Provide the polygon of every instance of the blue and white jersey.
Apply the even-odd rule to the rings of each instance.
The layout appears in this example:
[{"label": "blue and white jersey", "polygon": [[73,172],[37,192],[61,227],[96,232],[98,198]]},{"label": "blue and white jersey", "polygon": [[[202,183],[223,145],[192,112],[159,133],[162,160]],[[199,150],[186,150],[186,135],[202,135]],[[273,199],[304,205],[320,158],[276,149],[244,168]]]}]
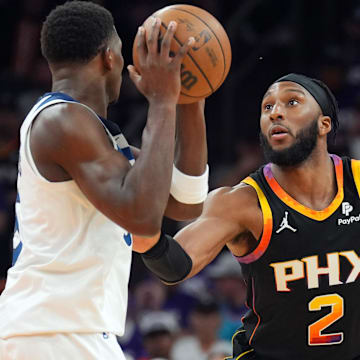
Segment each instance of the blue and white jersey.
[{"label": "blue and white jersey", "polygon": [[[132,243],[131,234],[109,219],[92,205],[73,180],[61,182],[50,182],[39,173],[32,156],[30,146],[30,135],[33,121],[42,110],[59,103],[77,102],[66,94],[58,93],[48,93],[38,100],[25,119],[20,131],[20,148],[19,171],[17,184],[18,194],[16,205],[16,221],[14,239],[14,256],[13,267],[9,268],[6,288],[0,298],[0,337],[5,338],[20,335],[29,335],[49,333],[69,333],[109,332],[119,335],[123,334],[127,307],[128,285],[131,261]],[[126,156],[132,165],[135,161],[127,142],[116,125],[98,116],[84,104],[78,103],[86,108],[101,121],[115,148]]]}]

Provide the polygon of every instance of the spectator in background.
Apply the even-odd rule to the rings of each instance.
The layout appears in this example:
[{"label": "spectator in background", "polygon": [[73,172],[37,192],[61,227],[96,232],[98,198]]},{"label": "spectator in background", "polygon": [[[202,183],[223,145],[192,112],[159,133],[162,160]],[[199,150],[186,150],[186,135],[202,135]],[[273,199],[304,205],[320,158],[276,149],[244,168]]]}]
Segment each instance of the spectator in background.
[{"label": "spectator in background", "polygon": [[170,359],[170,355],[174,340],[180,329],[177,319],[173,314],[162,311],[155,312],[149,312],[142,317],[139,324],[141,333],[143,338],[143,343],[146,354],[138,360],[163,359]]},{"label": "spectator in background", "polygon": [[208,356],[207,360],[225,360],[229,355],[229,347],[228,343],[220,343],[216,345],[215,345]]},{"label": "spectator in background", "polygon": [[166,293],[167,289],[165,287],[157,278],[152,277],[140,282],[136,287],[134,293],[136,310],[138,315],[139,314],[149,311],[157,311],[162,309],[166,300]]},{"label": "spectator in background", "polygon": [[245,304],[246,300],[247,292],[246,284],[242,274],[241,268],[233,256],[228,250],[224,250],[214,265],[211,265],[206,271],[207,276],[212,280],[214,285],[213,289],[213,293],[219,303],[221,318],[221,326],[219,330],[219,338],[226,340],[231,341],[233,335],[237,329],[241,324],[241,318],[244,316],[248,309]]},{"label": "spectator in background", "polygon": [[136,357],[143,356],[142,344],[140,340],[142,332],[140,328],[140,324],[144,315],[148,313],[156,313],[163,310],[176,319],[180,327],[186,331],[188,327],[190,314],[193,308],[198,301],[196,297],[189,294],[184,291],[182,285],[170,287],[163,285],[158,278],[151,277],[139,282],[136,286],[130,299],[134,300],[128,305],[128,314],[125,327],[125,335],[117,340],[124,350]]},{"label": "spectator in background", "polygon": [[166,287],[156,278],[152,277],[138,282],[129,300],[133,299],[133,301],[128,304],[128,314],[126,320],[124,336],[117,338],[118,342],[127,354],[130,354],[137,359],[144,356],[144,350],[141,331],[139,325],[144,315],[148,313],[157,312],[161,311],[166,300]]},{"label": "spectator in background", "polygon": [[219,306],[214,300],[200,300],[191,313],[190,321],[192,334],[188,336],[185,336],[176,341],[173,347],[171,355],[171,360],[182,360],[185,358],[188,360],[207,360],[209,355],[215,353],[220,346],[222,352],[226,352],[228,357],[231,353],[231,342],[218,339],[218,331],[221,325],[221,319]]},{"label": "spectator in background", "polygon": [[174,313],[177,318],[180,322],[181,326],[187,327],[189,315],[198,300],[195,296],[185,292],[182,286],[175,285],[171,287],[165,286],[161,283],[159,279],[155,277],[152,277],[141,282],[137,285],[134,293],[135,299],[136,312],[139,314],[145,311],[153,310],[160,310],[162,309]]}]

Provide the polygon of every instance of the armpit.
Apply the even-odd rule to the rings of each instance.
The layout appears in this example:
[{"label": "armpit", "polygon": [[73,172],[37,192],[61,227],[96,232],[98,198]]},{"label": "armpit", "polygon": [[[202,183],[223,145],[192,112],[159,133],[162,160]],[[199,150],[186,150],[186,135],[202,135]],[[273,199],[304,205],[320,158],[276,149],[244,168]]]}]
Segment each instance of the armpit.
[{"label": "armpit", "polygon": [[236,256],[241,257],[239,256],[244,256],[251,252],[257,247],[258,243],[258,239],[256,239],[250,231],[247,231],[237,236],[227,244],[227,246],[232,253]]}]

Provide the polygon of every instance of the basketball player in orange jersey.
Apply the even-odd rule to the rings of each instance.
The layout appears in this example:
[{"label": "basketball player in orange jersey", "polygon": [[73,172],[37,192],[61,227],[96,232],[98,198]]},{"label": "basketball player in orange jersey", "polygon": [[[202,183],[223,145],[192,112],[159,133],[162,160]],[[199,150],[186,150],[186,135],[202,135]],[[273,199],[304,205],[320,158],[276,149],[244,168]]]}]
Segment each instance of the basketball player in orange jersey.
[{"label": "basketball player in orange jersey", "polygon": [[116,340],[116,335],[123,335],[127,303],[127,289],[130,269],[132,246],[132,235],[152,236],[159,232],[164,213],[174,219],[189,219],[200,214],[203,202],[207,194],[208,171],[203,102],[176,108],[180,92],[180,65],[194,39],[190,38],[173,58],[169,56],[169,45],[176,29],[176,22],[170,23],[158,52],[160,20],[155,18],[145,37],[143,26],[139,28],[138,53],[140,58],[138,70],[129,65],[130,76],[139,91],[147,98],[149,105],[147,122],[142,137],[142,146],[140,150],[130,147],[118,127],[106,119],[108,105],[119,97],[124,62],[121,51],[121,41],[114,27],[112,15],[102,7],[86,1],[72,1],[59,6],[49,14],[42,28],[41,41],[42,52],[49,64],[53,79],[52,90],[39,99],[23,122],[20,133],[21,137],[13,267],[9,270],[6,287],[0,298],[0,359],[5,360],[115,359],[124,360],[124,356]]},{"label": "basketball player in orange jersey", "polygon": [[[173,238],[164,234],[153,239],[153,245],[142,256],[146,265],[166,283],[175,283],[195,275],[215,258],[225,244],[241,264],[248,288],[247,304],[250,309],[243,319],[243,326],[234,337],[234,350],[233,359],[298,360],[349,360],[360,359],[360,308],[359,304],[360,284],[360,161],[328,154],[327,139],[331,131],[337,132],[338,124],[338,112],[336,100],[326,85],[318,80],[297,74],[289,74],[275,81],[267,90],[261,103],[260,138],[268,163],[235,186],[220,188],[211,192],[205,202],[203,213],[197,220],[183,229]],[[187,263],[187,269],[179,278],[172,268],[182,263]]]}]

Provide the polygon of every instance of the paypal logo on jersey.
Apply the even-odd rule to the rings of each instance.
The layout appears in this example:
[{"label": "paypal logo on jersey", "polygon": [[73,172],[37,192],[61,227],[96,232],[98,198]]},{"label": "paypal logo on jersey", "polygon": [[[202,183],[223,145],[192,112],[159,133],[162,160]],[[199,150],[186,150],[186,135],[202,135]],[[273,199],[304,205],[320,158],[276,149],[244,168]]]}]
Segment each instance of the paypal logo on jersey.
[{"label": "paypal logo on jersey", "polygon": [[342,205],[342,214],[346,216],[348,218],[338,218],[337,221],[338,225],[349,225],[355,222],[360,222],[360,214],[356,215],[351,215],[350,217],[350,214],[353,210],[353,206],[348,202],[343,202]]},{"label": "paypal logo on jersey", "polygon": [[342,205],[342,212],[345,216],[349,216],[350,212],[353,210],[353,206],[348,202],[343,202]]},{"label": "paypal logo on jersey", "polygon": [[127,233],[123,235],[123,237],[127,245],[130,246],[132,243],[132,237],[130,233]]}]

